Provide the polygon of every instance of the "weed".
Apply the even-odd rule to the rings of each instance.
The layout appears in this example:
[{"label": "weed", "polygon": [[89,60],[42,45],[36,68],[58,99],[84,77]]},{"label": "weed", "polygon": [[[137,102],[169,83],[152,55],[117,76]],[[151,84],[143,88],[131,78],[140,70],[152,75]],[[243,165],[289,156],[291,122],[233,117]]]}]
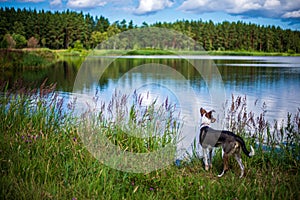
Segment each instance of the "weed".
[{"label": "weed", "polygon": [[[113,169],[108,167],[93,157],[84,144],[79,125],[81,117],[75,117],[72,111],[76,102],[68,102],[68,112],[64,112],[62,104],[64,100],[60,99],[55,92],[55,84],[49,85],[45,82],[40,87],[26,88],[20,83],[13,84],[9,88],[7,83],[1,84],[0,107],[0,196],[4,199],[170,199],[297,199],[299,195],[299,129],[300,125],[299,116],[299,108],[294,115],[288,113],[286,121],[270,123],[264,119],[265,110],[257,114],[247,110],[247,97],[232,97],[230,105],[226,107],[228,115],[226,122],[228,129],[233,130],[246,139],[247,145],[256,143],[256,156],[250,159],[243,158],[246,170],[244,178],[238,179],[239,168],[233,160],[230,161],[231,170],[221,180],[216,176],[222,168],[220,150],[217,151],[213,161],[214,168],[209,173],[203,170],[202,161],[195,158],[193,162],[179,167],[172,165],[146,173],[130,173]],[[137,94],[134,105],[126,106],[129,98],[116,92],[108,105],[100,104],[101,111],[89,121],[97,126],[93,126],[97,134],[103,133],[110,141],[124,151],[135,152],[145,152],[154,151],[166,145],[177,141],[176,136],[181,127],[176,121],[173,108],[167,101],[157,107],[153,103],[147,107],[141,106],[142,97]],[[141,129],[156,133],[161,137],[135,137]],[[158,125],[158,121],[164,122]]]}]

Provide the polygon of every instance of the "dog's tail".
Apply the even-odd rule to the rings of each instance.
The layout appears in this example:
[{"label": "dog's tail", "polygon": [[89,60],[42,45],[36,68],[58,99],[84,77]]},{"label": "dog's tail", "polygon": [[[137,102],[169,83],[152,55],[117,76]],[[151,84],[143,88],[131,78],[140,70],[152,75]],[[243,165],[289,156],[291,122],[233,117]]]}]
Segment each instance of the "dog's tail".
[{"label": "dog's tail", "polygon": [[241,145],[243,152],[249,157],[251,157],[255,155],[255,152],[252,146],[250,146],[251,150],[251,151],[250,153],[247,149],[244,141],[241,137],[237,136],[236,140],[237,138],[237,140]]}]

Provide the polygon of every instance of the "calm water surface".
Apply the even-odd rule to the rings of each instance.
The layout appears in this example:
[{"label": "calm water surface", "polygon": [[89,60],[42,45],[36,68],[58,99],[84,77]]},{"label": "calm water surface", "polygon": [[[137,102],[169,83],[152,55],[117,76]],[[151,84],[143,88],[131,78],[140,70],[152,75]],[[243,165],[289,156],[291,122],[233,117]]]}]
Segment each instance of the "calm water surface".
[{"label": "calm water surface", "polygon": [[[269,121],[285,119],[288,112],[295,113],[300,106],[300,57],[264,57],[242,56],[188,56],[181,58],[174,56],[126,56],[128,57],[116,58],[108,66],[100,78],[98,68],[105,63],[98,61],[87,65],[94,65],[80,72],[90,74],[90,76],[97,77],[83,83],[81,88],[76,88],[76,92],[92,94],[98,93],[100,98],[106,102],[111,96],[115,89],[118,89],[132,93],[133,88],[142,93],[147,91],[151,98],[158,98],[162,101],[167,97],[175,103],[179,102],[178,96],[193,92],[197,99],[187,97],[181,103],[194,105],[198,108],[203,107],[210,109],[215,107],[213,99],[214,95],[207,85],[207,78],[213,84],[216,77],[212,74],[211,76],[203,77],[203,71],[200,73],[193,65],[194,62],[200,62],[206,75],[210,73],[210,66],[215,65],[220,73],[224,87],[226,97],[220,101],[231,100],[231,95],[238,96],[247,96],[248,110],[251,111],[261,112],[261,106],[265,101],[266,105],[266,116]],[[3,79],[12,81],[21,78],[28,82],[35,81],[41,82],[46,78],[51,82],[57,82],[57,89],[62,97],[69,99],[73,91],[74,82],[80,68],[82,61],[75,58],[65,62],[61,61],[49,67],[41,69],[21,70],[5,71]],[[164,71],[154,66],[165,66]],[[171,88],[176,88],[174,93]],[[130,87],[131,90],[123,90]]]}]

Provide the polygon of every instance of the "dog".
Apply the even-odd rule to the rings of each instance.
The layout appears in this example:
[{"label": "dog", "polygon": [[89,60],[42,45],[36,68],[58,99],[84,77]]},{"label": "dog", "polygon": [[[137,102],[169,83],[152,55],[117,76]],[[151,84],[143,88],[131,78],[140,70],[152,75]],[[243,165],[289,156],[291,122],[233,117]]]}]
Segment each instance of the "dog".
[{"label": "dog", "polygon": [[218,175],[218,177],[222,177],[229,168],[228,163],[229,156],[234,156],[240,167],[241,171],[240,179],[244,174],[244,166],[242,162],[241,155],[241,149],[249,157],[254,156],[255,152],[252,146],[250,146],[251,152],[247,151],[244,140],[239,136],[229,131],[219,130],[215,130],[210,128],[210,124],[215,122],[217,120],[211,114],[216,111],[212,110],[208,112],[201,107],[200,112],[202,119],[202,123],[200,127],[200,131],[199,140],[203,150],[203,159],[205,166],[205,170],[209,170],[209,168],[212,168],[212,151],[214,147],[222,147],[223,170],[221,174]]}]

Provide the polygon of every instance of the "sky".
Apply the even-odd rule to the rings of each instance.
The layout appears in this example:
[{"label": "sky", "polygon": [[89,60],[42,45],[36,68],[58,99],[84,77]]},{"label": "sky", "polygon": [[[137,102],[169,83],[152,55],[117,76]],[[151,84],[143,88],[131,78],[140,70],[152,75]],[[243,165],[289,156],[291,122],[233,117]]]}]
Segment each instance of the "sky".
[{"label": "sky", "polygon": [[227,21],[231,22],[242,21],[248,23],[253,23],[261,25],[272,25],[279,26],[284,29],[300,30],[300,0],[0,0],[0,7],[9,7],[33,9],[39,10],[62,11],[67,9],[90,14],[95,17],[101,15],[109,19],[110,22],[126,20],[127,22],[133,19],[133,23],[139,26],[144,22],[151,24],[157,22],[174,22],[177,20],[198,20],[207,21],[211,20],[216,23]]}]

